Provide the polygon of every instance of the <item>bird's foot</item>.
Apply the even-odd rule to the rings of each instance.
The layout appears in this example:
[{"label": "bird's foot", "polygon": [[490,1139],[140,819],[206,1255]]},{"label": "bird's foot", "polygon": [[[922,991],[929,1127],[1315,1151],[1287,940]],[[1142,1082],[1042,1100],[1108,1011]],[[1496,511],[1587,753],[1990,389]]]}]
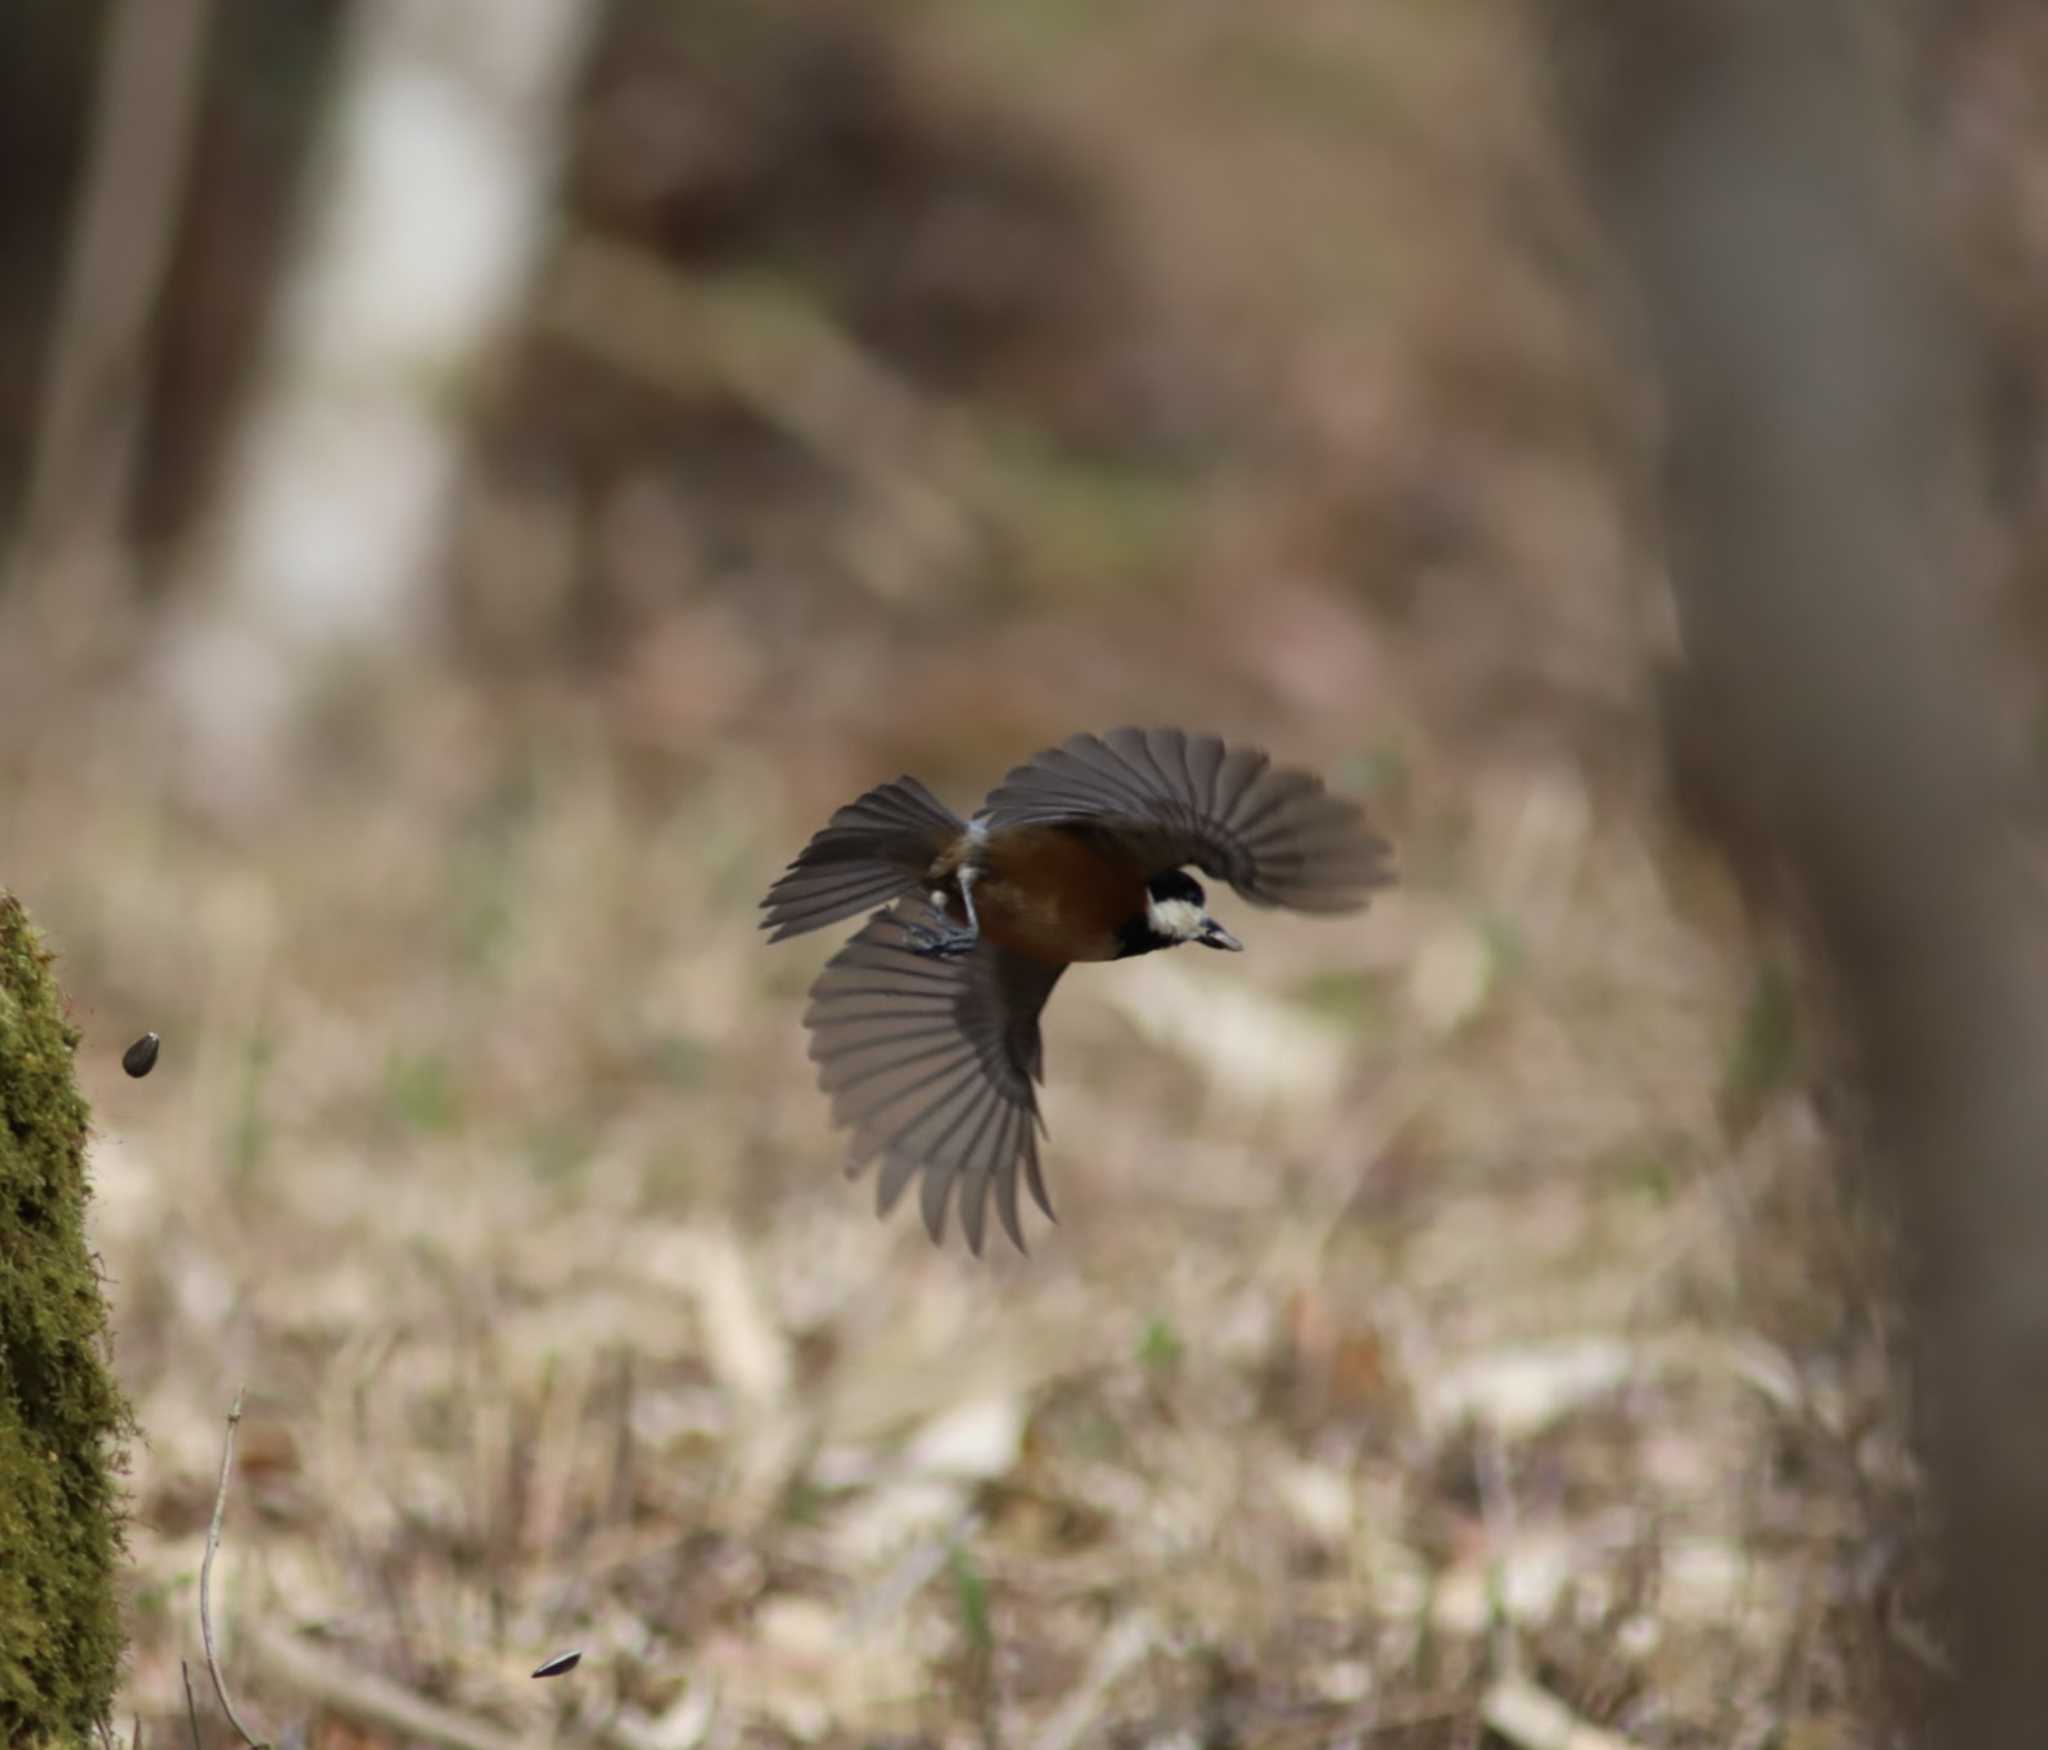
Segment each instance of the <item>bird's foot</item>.
[{"label": "bird's foot", "polygon": [[904,928],[913,952],[924,957],[940,959],[960,958],[973,951],[979,941],[979,931],[954,927],[938,928],[916,923],[905,923]]}]

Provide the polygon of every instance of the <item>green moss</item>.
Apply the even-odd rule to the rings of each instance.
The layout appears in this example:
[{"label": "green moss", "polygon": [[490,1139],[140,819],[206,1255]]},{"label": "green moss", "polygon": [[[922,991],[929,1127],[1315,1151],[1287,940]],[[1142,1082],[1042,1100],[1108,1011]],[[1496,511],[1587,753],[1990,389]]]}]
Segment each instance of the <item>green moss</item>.
[{"label": "green moss", "polygon": [[77,1035],[63,1015],[48,960],[18,901],[0,891],[0,1741],[10,1745],[85,1740],[111,1710],[123,1645],[114,1586],[122,1541],[123,1496],[116,1476],[131,1418],[107,1362],[107,1311],[85,1235],[87,1109],[72,1074]]},{"label": "green moss", "polygon": [[1798,996],[1792,977],[1783,965],[1768,962],[1759,969],[1723,1079],[1720,1102],[1723,1121],[1734,1135],[1741,1136],[1755,1123],[1772,1096],[1790,1084],[1800,1071],[1801,1053]]}]

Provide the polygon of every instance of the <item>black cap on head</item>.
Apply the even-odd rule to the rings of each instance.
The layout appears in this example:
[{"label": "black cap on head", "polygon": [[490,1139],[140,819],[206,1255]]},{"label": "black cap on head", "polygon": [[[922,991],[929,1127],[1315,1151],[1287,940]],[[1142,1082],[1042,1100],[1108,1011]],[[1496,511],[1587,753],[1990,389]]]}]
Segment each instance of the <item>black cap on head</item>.
[{"label": "black cap on head", "polygon": [[1155,901],[1184,900],[1200,907],[1205,905],[1205,893],[1200,883],[1183,869],[1174,868],[1153,876],[1148,883],[1148,890]]}]

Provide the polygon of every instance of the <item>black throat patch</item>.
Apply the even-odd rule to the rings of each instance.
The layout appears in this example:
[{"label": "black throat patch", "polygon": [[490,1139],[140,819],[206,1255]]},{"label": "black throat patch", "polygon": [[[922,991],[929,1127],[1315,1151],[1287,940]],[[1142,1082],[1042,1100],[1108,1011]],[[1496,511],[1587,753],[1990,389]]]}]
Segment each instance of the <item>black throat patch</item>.
[{"label": "black throat patch", "polygon": [[1140,912],[1117,931],[1117,950],[1113,958],[1120,960],[1179,945],[1178,939],[1160,934],[1152,928],[1147,913]]},{"label": "black throat patch", "polygon": [[1162,934],[1150,922],[1150,902],[1180,900],[1201,908],[1206,898],[1200,884],[1183,870],[1175,868],[1154,874],[1147,882],[1148,905],[1117,930],[1118,949],[1114,958],[1121,959],[1181,945],[1183,938]]}]

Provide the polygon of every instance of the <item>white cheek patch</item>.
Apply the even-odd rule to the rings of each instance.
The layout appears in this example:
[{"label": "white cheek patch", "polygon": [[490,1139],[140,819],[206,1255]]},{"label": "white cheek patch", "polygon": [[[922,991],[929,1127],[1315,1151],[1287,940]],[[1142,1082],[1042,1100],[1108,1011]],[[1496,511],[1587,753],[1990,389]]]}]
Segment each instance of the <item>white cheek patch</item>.
[{"label": "white cheek patch", "polygon": [[1148,899],[1148,920],[1153,930],[1160,936],[1180,941],[1189,940],[1198,934],[1205,922],[1205,915],[1200,907],[1185,899],[1171,898],[1164,901]]}]

